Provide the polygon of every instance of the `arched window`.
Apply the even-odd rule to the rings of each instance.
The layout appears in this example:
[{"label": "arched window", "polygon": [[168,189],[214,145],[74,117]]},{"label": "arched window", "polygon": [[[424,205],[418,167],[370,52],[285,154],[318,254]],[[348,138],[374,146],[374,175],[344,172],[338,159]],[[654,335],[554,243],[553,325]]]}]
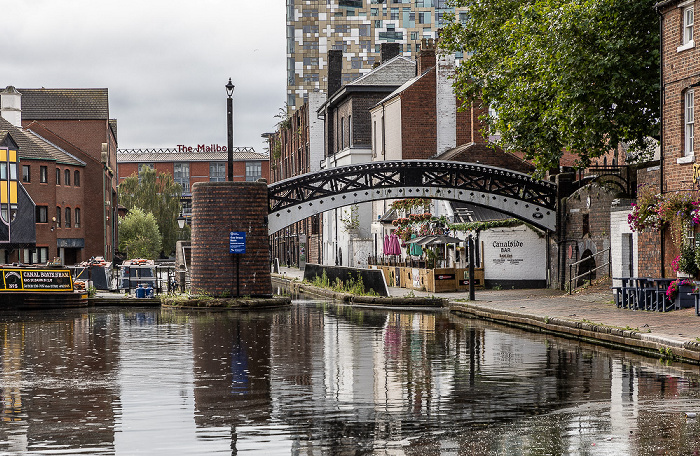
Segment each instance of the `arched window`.
[{"label": "arched window", "polygon": [[68,207],[66,207],[65,210],[65,226],[66,228],[70,228],[71,226],[71,209]]},{"label": "arched window", "polygon": [[66,169],[64,172],[64,185],[69,186],[70,184],[70,179],[71,175],[70,170]]},{"label": "arched window", "polygon": [[79,228],[80,226],[80,212],[81,214],[80,208],[75,208],[75,221],[74,226],[75,228]]},{"label": "arched window", "polygon": [[80,174],[79,170],[75,170],[74,175],[74,184],[76,187],[80,187]]},{"label": "arched window", "polygon": [[61,226],[61,209],[58,205],[56,208],[56,225],[59,229]]}]

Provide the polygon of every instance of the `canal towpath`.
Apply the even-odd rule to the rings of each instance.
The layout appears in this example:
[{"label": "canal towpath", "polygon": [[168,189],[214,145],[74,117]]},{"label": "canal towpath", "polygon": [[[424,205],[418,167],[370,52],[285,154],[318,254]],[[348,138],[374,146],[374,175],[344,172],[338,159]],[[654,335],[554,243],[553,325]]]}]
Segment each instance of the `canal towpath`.
[{"label": "canal towpath", "polygon": [[[696,316],[695,309],[689,308],[662,313],[618,308],[614,303],[609,281],[604,281],[569,295],[561,290],[547,289],[475,290],[475,301],[470,301],[468,292],[433,293],[390,287],[389,292],[392,297],[414,296],[419,297],[439,297],[449,301],[449,310],[456,314],[480,318],[522,328],[560,335],[612,346],[624,346],[631,350],[667,358],[679,358],[700,364],[700,316]],[[280,276],[299,281],[303,280],[303,271],[295,268],[280,268]]]}]

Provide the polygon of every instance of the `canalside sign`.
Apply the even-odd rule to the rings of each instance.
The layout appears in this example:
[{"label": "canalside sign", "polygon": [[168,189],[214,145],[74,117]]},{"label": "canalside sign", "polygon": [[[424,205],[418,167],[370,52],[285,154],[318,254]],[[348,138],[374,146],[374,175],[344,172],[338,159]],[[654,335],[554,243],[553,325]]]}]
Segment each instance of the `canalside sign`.
[{"label": "canalside sign", "polygon": [[69,269],[40,269],[8,268],[0,268],[0,273],[2,277],[0,284],[0,292],[22,292],[73,291],[73,282]]},{"label": "canalside sign", "polygon": [[229,253],[234,254],[246,254],[246,232],[239,232],[231,231],[229,235]]}]

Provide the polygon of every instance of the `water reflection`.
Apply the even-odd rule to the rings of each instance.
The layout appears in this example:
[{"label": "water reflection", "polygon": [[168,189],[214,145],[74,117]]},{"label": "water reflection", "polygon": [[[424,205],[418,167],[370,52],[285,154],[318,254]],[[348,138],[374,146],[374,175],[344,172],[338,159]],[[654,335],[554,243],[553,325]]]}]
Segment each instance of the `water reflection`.
[{"label": "water reflection", "polygon": [[3,403],[0,448],[1,454],[254,454],[383,454],[402,455],[513,454],[687,454],[700,448],[698,420],[687,419],[684,412],[700,412],[697,367],[669,364],[607,349],[435,313],[361,309],[321,302],[301,301],[288,310],[262,313],[190,313],[168,310],[99,309],[0,315],[1,356],[0,387]]}]

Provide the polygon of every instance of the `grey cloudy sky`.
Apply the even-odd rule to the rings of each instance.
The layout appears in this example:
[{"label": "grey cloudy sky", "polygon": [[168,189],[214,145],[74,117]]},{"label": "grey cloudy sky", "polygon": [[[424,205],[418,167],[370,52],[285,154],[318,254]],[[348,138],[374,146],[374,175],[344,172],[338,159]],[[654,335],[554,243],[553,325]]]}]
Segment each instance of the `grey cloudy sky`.
[{"label": "grey cloudy sky", "polygon": [[199,0],[195,2],[156,0],[23,0],[3,2],[3,61],[0,86],[63,88],[109,88],[110,117],[118,119],[119,148],[173,147],[178,144],[227,144],[225,84],[230,76],[236,88],[234,94],[234,146],[253,146],[257,152],[264,152],[260,134],[274,130],[276,115],[286,100],[285,51],[285,2],[281,0]]}]

